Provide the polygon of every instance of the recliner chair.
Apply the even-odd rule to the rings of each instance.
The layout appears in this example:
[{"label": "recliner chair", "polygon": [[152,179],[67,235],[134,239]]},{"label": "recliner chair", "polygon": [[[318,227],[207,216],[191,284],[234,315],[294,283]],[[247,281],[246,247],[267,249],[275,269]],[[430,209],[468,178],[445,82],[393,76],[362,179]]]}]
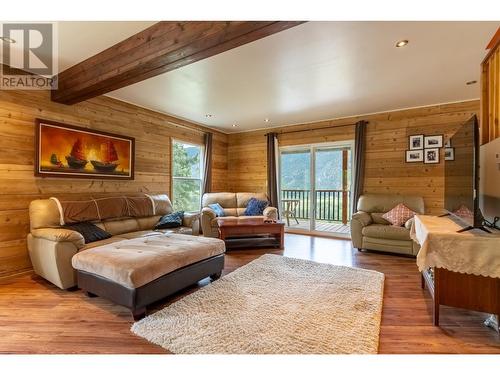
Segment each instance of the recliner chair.
[{"label": "recliner chair", "polygon": [[359,250],[375,250],[400,254],[412,255],[416,255],[421,247],[410,238],[410,230],[413,223],[413,219],[408,220],[405,226],[399,227],[392,225],[381,216],[393,208],[398,204],[402,203],[412,210],[419,214],[424,214],[424,201],[422,197],[391,194],[367,194],[360,196],[357,205],[357,212],[351,216],[351,237],[353,246]]}]

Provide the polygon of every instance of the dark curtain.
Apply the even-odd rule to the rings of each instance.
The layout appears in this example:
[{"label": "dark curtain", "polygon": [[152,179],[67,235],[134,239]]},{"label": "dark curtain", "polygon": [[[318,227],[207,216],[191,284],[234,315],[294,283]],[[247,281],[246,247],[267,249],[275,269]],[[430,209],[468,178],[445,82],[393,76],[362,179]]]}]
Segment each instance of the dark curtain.
[{"label": "dark curtain", "polygon": [[279,201],[278,198],[278,190],[277,173],[275,141],[277,138],[277,133],[267,133],[267,181],[268,189],[267,193],[269,201],[271,206],[278,208]]},{"label": "dark curtain", "polygon": [[204,157],[204,174],[203,181],[202,194],[211,192],[212,178],[211,179],[212,173],[212,143],[213,133],[206,133],[204,137],[204,144],[205,148]]},{"label": "dark curtain", "polygon": [[352,191],[352,211],[354,214],[357,210],[357,203],[360,196],[362,195],[364,186],[365,153],[366,133],[366,128],[367,122],[362,120],[355,124],[355,137],[354,160],[354,166],[355,170],[354,181]]}]

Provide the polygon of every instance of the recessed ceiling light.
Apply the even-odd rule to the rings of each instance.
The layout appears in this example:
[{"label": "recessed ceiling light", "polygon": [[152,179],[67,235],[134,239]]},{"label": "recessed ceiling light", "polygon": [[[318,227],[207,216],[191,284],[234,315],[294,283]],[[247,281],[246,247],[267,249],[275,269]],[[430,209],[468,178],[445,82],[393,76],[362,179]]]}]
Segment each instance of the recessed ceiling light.
[{"label": "recessed ceiling light", "polygon": [[266,123],[270,121],[269,120],[268,118],[264,118],[266,119],[264,120]]},{"label": "recessed ceiling light", "polygon": [[409,42],[408,40],[400,40],[402,41],[398,41],[396,44],[396,47],[402,47],[406,46]]},{"label": "recessed ceiling light", "polygon": [[472,85],[477,83],[477,81],[475,80],[470,81],[466,82],[466,85]]},{"label": "recessed ceiling light", "polygon": [[236,124],[232,124],[232,127],[236,127],[238,125]]},{"label": "recessed ceiling light", "polygon": [[210,114],[206,114],[205,116],[206,118],[210,118],[213,116]]},{"label": "recessed ceiling light", "polygon": [[16,40],[15,40],[11,38],[2,36],[1,38],[0,36],[0,40],[7,43],[16,43]]}]

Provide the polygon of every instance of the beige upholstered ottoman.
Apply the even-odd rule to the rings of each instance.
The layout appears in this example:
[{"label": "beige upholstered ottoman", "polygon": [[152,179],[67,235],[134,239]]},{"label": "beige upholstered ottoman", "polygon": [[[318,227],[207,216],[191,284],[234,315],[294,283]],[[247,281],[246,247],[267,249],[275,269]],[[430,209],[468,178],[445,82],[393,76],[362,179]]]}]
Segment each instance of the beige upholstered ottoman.
[{"label": "beige upholstered ottoman", "polygon": [[224,266],[224,259],[225,247],[224,242],[219,239],[168,233],[160,235],[120,241],[97,247],[77,253],[72,259],[72,265],[77,271],[78,286],[90,296],[99,296],[107,298],[131,309],[136,320],[145,315],[146,306],[154,302],[193,284],[202,279],[209,276],[213,279],[219,278]]}]

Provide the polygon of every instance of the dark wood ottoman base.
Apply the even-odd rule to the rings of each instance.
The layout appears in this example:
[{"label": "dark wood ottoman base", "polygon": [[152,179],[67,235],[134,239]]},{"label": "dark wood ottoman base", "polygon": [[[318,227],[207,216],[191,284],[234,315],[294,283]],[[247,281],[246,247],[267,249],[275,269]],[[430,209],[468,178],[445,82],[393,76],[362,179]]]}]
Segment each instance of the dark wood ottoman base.
[{"label": "dark wood ottoman base", "polygon": [[224,253],[201,261],[179,269],[156,279],[138,288],[130,288],[122,285],[103,277],[86,272],[77,270],[77,275],[78,287],[85,291],[89,297],[98,296],[111,300],[113,302],[131,309],[134,319],[139,320],[145,316],[147,305],[166,297],[195,283],[202,279],[210,276],[214,280],[219,278],[224,266]]}]

